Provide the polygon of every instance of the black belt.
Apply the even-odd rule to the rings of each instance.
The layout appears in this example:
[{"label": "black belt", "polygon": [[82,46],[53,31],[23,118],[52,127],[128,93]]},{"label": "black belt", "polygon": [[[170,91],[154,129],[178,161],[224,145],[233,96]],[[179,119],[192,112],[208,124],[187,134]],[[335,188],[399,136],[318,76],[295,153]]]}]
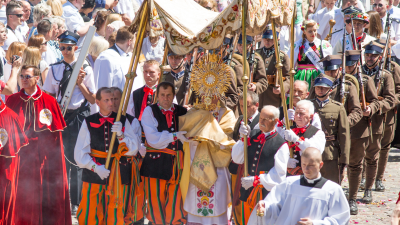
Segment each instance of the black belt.
[{"label": "black belt", "polygon": [[86,110],[89,110],[90,108],[88,104],[87,106],[87,102],[88,102],[85,98],[85,100],[81,105],[79,108],[75,109],[72,109],[68,110],[67,108],[66,114],[71,114],[68,116],[69,117],[65,119],[65,115],[64,117],[65,121],[67,124],[80,113]]}]

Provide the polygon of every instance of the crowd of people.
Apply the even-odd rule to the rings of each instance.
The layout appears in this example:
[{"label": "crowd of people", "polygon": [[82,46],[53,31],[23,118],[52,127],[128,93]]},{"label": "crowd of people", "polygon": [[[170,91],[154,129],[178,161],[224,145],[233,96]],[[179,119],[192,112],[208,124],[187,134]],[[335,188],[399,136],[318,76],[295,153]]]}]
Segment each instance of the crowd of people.
[{"label": "crowd of people", "polygon": [[[396,129],[397,110],[400,100],[400,11],[398,0],[297,0],[293,36],[288,26],[274,28],[269,23],[261,35],[243,37],[238,31],[227,34],[222,45],[214,50],[197,49],[184,55],[168,50],[168,41],[164,35],[146,34],[142,44],[132,91],[124,96],[135,45],[140,40],[130,27],[144,0],[1,0],[0,8],[0,225],[34,224],[72,224],[72,216],[76,216],[79,224],[143,224],[146,218],[150,224],[226,225],[231,224],[349,224],[350,215],[357,215],[359,201],[371,205],[375,192],[385,192],[384,175],[391,146],[399,145],[400,129]],[[230,0],[194,0],[206,9],[221,13],[230,5]],[[83,47],[88,47],[88,53],[75,81],[71,79]],[[83,46],[90,27],[97,28],[89,47]],[[245,67],[249,68],[251,82],[246,86],[242,79]],[[400,203],[392,215],[392,224],[399,224]],[[344,192],[341,185],[346,169],[350,187]],[[69,97],[69,104],[62,109],[61,101]],[[283,87],[277,82],[280,67]],[[356,195],[361,190],[365,193],[360,201]],[[75,84],[74,89],[68,90],[70,83]],[[247,62],[242,58],[246,50]]]}]

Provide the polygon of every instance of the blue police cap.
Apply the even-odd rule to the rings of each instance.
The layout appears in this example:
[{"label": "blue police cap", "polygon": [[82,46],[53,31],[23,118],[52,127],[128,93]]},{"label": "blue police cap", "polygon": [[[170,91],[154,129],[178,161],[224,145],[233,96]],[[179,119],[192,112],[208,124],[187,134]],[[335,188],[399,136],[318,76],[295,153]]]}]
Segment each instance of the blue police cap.
[{"label": "blue police cap", "polygon": [[349,50],[345,52],[346,64],[346,66],[352,66],[357,63],[360,58],[361,50]]},{"label": "blue police cap", "polygon": [[343,15],[349,15],[355,13],[362,13],[362,10],[358,8],[353,6],[350,6],[346,8],[341,11],[345,14]]},{"label": "blue police cap", "polygon": [[[273,39],[273,33],[272,26],[270,23],[267,27],[266,31],[263,33],[262,38],[265,39]],[[277,37],[279,37],[279,33],[276,29],[276,33]]]},{"label": "blue police cap", "polygon": [[59,42],[62,43],[67,44],[71,44],[76,45],[80,37],[78,34],[69,31],[65,31],[65,32],[58,36]]},{"label": "blue police cap", "polygon": [[323,63],[324,70],[327,71],[335,70],[339,68],[342,63],[342,56],[340,55],[329,55],[319,61]]},{"label": "blue police cap", "polygon": [[383,48],[384,50],[385,46],[377,42],[373,41],[370,42],[370,43],[364,46],[365,49],[364,54],[382,54],[383,52]]}]

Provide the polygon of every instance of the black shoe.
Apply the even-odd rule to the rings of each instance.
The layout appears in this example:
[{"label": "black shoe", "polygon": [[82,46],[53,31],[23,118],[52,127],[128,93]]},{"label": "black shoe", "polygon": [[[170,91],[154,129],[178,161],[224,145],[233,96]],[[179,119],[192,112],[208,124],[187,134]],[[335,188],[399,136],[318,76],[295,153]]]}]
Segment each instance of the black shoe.
[{"label": "black shoe", "polygon": [[350,215],[357,215],[358,213],[358,207],[355,199],[350,199],[349,202],[350,211]]},{"label": "black shoe", "polygon": [[364,196],[362,200],[365,204],[370,204],[372,201],[373,200],[372,195],[372,190],[370,189],[366,189],[364,192]]},{"label": "black shoe", "polygon": [[385,186],[383,184],[382,180],[376,180],[375,183],[375,190],[379,192],[384,192],[385,190]]},{"label": "black shoe", "polygon": [[359,189],[361,190],[365,190],[365,178],[362,178],[360,184]]},{"label": "black shoe", "polygon": [[71,215],[74,215],[75,216],[77,212],[78,208],[78,205],[72,205],[71,208]]},{"label": "black shoe", "polygon": [[[144,225],[144,218],[143,218],[139,220],[137,220],[137,221],[132,224],[134,225]],[[149,224],[150,224],[150,223],[149,222]]]}]

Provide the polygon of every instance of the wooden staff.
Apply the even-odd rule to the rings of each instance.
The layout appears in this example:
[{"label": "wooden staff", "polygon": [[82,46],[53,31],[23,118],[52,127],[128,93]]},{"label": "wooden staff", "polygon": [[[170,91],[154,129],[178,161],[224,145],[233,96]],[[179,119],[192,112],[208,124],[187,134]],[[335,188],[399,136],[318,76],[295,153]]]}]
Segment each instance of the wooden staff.
[{"label": "wooden staff", "polygon": [[333,27],[336,23],[335,20],[331,19],[329,22],[330,28],[329,34],[326,36],[325,40],[330,42],[330,41],[332,37],[332,31]]},{"label": "wooden staff", "polygon": [[[243,58],[243,74],[242,78],[243,86],[243,99],[246,100],[247,98],[247,91],[249,79],[248,74],[246,74],[247,68],[246,60],[247,58],[247,52],[246,31],[246,21],[248,6],[248,1],[244,0],[242,4],[242,36]],[[247,152],[248,148],[247,144],[247,137],[243,138],[244,144],[244,172],[243,176],[246,177],[248,176],[248,156]],[[243,117],[244,125],[247,126],[247,104],[243,104]]]},{"label": "wooden staff", "polygon": [[[296,12],[296,8],[298,7],[294,7],[293,15],[292,19],[291,30],[291,40],[290,59],[290,63],[291,69],[288,74],[290,75],[290,89],[289,104],[289,108],[292,109],[293,109],[293,105],[294,87],[294,76],[296,72],[295,73],[294,66],[294,58],[295,60],[294,53],[294,44],[295,32],[294,25],[295,27]],[[290,127],[293,124],[291,120],[289,124]],[[282,93],[282,89],[281,87],[281,91]]]},{"label": "wooden staff", "polygon": [[[276,65],[277,73],[277,81],[279,78],[279,82],[281,90],[281,94],[282,104],[285,120],[285,124],[287,124],[286,129],[286,130],[290,130],[289,120],[286,101],[285,92],[283,84],[283,80],[282,71],[283,64],[282,64],[279,56],[280,52],[279,48],[277,35],[276,32],[275,23],[274,19],[271,19],[271,22],[273,33],[274,42],[276,59],[277,63]],[[292,150],[291,148],[290,153],[291,158],[293,158],[293,148]]]},{"label": "wooden staff", "polygon": [[[124,106],[124,102],[122,101],[128,94],[127,103],[131,92],[132,84],[128,83],[133,81],[136,76],[136,71],[139,60],[139,58],[141,51],[142,44],[148,21],[149,12],[148,7],[148,1],[144,1],[143,11],[143,15],[141,19],[138,33],[139,40],[134,44],[138,47],[133,50],[133,53],[129,68],[129,72],[126,76],[127,80],[125,83],[124,88],[122,95],[120,104],[118,110],[117,116],[115,122],[119,122],[122,114],[122,110]],[[116,136],[117,132],[113,132],[106,160],[105,169],[109,168],[111,157],[113,151],[113,147],[115,143]],[[129,84],[130,88],[128,91],[128,85]],[[134,68],[132,72],[132,67]],[[126,107],[125,110],[126,112]]]}]

